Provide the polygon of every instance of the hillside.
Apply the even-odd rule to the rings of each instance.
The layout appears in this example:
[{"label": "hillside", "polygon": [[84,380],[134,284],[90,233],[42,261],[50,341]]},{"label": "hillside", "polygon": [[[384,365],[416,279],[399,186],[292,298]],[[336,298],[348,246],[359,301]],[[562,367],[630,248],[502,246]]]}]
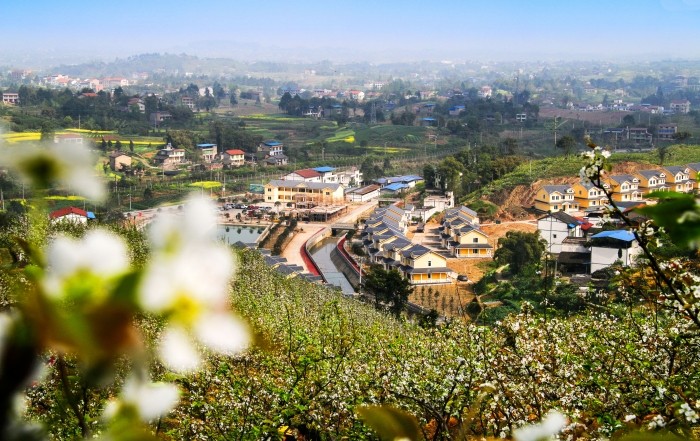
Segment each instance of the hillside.
[{"label": "hillside", "polygon": [[[698,372],[695,350],[674,353],[688,368],[676,373],[651,368],[667,364],[665,329],[655,329],[652,320],[643,315],[631,321],[628,314],[616,315],[612,308],[602,315],[541,319],[528,314],[507,318],[499,328],[488,328],[457,323],[438,329],[423,329],[409,323],[396,321],[370,307],[310,283],[281,277],[264,265],[259,255],[245,251],[241,257],[241,269],[233,291],[233,304],[256,331],[258,345],[245,356],[234,359],[212,358],[208,370],[183,381],[183,402],[163,426],[175,439],[218,438],[223,427],[231,439],[263,438],[285,425],[297,431],[316,434],[322,439],[365,439],[369,429],[356,417],[359,406],[370,404],[388,404],[415,415],[428,440],[436,431],[454,435],[467,430],[475,435],[497,437],[555,408],[570,416],[577,429],[595,438],[609,435],[622,427],[614,423],[633,413],[641,419],[653,413],[658,394],[644,386],[651,382],[659,387],[693,386],[686,378],[687,372]],[[482,384],[489,383],[495,390],[476,401]],[[645,332],[653,332],[656,338],[639,345]],[[473,420],[463,419],[469,408],[478,413]],[[609,347],[618,348],[616,357],[608,356]]]},{"label": "hillside", "polygon": [[[529,218],[530,214],[524,209],[533,205],[536,192],[542,185],[573,184],[579,180],[579,173],[584,161],[578,157],[565,157],[561,156],[524,162],[513,171],[483,187],[465,198],[466,204],[478,198],[494,203],[501,208],[495,216],[501,220],[519,220]],[[611,155],[612,174],[628,174],[640,170],[658,168],[659,158],[656,150],[651,152],[635,153],[618,153]],[[692,162],[700,162],[700,145],[677,145],[669,148],[665,164],[670,165],[683,165]]]}]

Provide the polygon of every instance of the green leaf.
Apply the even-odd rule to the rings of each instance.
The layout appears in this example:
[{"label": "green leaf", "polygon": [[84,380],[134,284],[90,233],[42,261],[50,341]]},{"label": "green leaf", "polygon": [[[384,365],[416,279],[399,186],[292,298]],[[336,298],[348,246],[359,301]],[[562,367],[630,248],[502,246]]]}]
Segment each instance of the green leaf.
[{"label": "green leaf", "polygon": [[638,212],[653,219],[654,223],[660,227],[663,227],[676,245],[697,248],[700,243],[700,205],[697,204],[694,195],[672,192],[652,192],[647,197],[653,199],[659,199],[658,204],[642,207],[637,210]]},{"label": "green leaf", "polygon": [[418,440],[422,439],[419,425],[415,417],[403,411],[390,406],[369,406],[358,409],[359,417],[364,420],[366,424],[376,431],[382,440],[390,441],[399,440]]}]

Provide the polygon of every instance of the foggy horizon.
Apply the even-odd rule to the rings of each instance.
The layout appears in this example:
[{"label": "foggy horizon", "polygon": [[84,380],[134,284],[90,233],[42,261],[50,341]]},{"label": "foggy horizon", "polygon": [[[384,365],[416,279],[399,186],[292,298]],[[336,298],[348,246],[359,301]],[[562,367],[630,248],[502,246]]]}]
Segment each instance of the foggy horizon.
[{"label": "foggy horizon", "polygon": [[0,62],[28,65],[40,62],[81,63],[89,60],[107,61],[145,53],[179,53],[208,58],[218,57],[247,61],[313,62],[323,60],[338,62],[400,62],[449,60],[455,62],[487,60],[498,61],[653,60],[679,58],[700,59],[700,0],[642,0],[635,3],[595,1],[570,3],[545,0],[536,3],[502,0],[487,4],[446,0],[430,8],[419,2],[372,2],[365,0],[327,4],[315,0],[294,4],[273,0],[260,4],[233,4],[204,0],[195,6],[177,7],[162,1],[141,2],[126,0],[117,8],[100,10],[98,5],[81,0],[72,0],[60,4],[41,0],[35,2],[6,4],[4,17],[12,17],[0,31]]}]

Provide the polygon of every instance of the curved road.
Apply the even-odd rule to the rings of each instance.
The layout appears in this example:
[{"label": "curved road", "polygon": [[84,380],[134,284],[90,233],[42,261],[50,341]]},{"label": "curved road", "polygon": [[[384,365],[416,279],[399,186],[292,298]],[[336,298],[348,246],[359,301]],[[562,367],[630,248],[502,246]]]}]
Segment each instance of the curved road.
[{"label": "curved road", "polygon": [[377,206],[377,201],[375,200],[356,206],[349,212],[334,221],[326,223],[299,223],[298,228],[304,231],[295,233],[292,239],[282,252],[282,257],[286,258],[289,263],[299,265],[303,267],[308,272],[308,268],[302,258],[300,251],[301,247],[315,234],[335,223],[353,223],[365,212]]}]

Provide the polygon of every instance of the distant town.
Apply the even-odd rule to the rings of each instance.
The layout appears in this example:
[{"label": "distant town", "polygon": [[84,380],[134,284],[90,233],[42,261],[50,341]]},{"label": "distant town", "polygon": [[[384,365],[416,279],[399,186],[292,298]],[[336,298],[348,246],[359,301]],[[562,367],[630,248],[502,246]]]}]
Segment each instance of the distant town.
[{"label": "distant town", "polygon": [[[110,202],[103,207],[71,202],[71,189],[56,189],[50,219],[84,223],[117,220],[145,226],[158,210],[175,209],[187,192],[197,191],[217,201],[227,242],[261,249],[271,265],[289,277],[302,277],[334,285],[314,259],[315,245],[334,237],[338,247],[326,260],[348,280],[337,286],[350,296],[362,293],[361,274],[371,266],[397,271],[413,286],[475,295],[471,284],[480,281],[507,232],[538,233],[558,274],[583,287],[595,272],[621,261],[631,265],[639,251],[632,238],[622,233],[608,238],[602,219],[611,199],[621,208],[633,210],[651,190],[696,192],[699,156],[677,165],[681,158],[670,153],[674,146],[692,143],[700,134],[700,62],[654,63],[651,76],[647,65],[600,63],[539,64],[535,63],[433,63],[378,66],[314,64],[285,66],[286,75],[271,71],[229,73],[218,63],[219,74],[212,74],[213,61],[185,56],[145,55],[114,63],[42,70],[16,66],[0,72],[1,113],[5,126],[0,141],[8,148],[21,148],[26,142],[59,146],[78,143],[97,152],[96,168],[110,189]],[[581,181],[565,167],[592,141],[620,155],[639,155],[639,164],[606,176],[603,190]],[[413,295],[414,308],[438,309],[443,316],[457,315],[464,305],[439,304],[428,296]],[[31,196],[9,175],[2,203]],[[558,157],[560,169],[547,172],[542,164]],[[503,185],[521,198],[503,198]],[[247,229],[255,233],[244,238],[231,233]],[[647,166],[649,157],[657,158],[657,166]],[[516,174],[518,183],[502,184]]]}]

